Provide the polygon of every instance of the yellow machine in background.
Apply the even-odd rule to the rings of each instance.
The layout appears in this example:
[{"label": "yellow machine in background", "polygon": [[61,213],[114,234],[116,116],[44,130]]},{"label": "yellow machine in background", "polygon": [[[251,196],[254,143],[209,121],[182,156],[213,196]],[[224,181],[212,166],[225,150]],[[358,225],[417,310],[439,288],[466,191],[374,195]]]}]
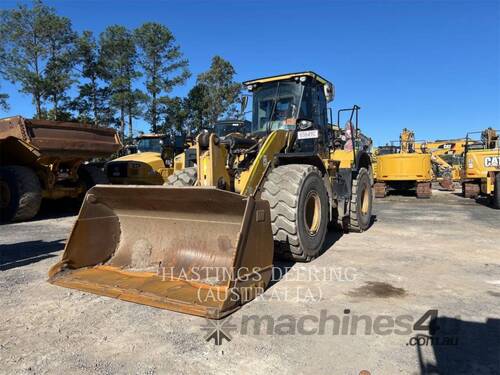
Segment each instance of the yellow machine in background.
[{"label": "yellow machine in background", "polygon": [[415,147],[415,141],[414,132],[405,128],[400,135],[399,147],[391,150],[396,152],[376,155],[376,163],[377,167],[375,189],[375,196],[379,198],[385,197],[389,189],[402,190],[408,190],[416,188],[416,194],[418,198],[430,198],[432,194],[431,185],[432,176],[431,163],[431,154],[417,153]]},{"label": "yellow machine in background", "polygon": [[174,155],[181,154],[182,169],[189,164],[195,156],[193,152],[184,154],[184,149],[188,147],[183,136],[175,136],[169,137],[163,134],[144,134],[136,139],[136,144],[128,148],[132,153],[128,155],[120,157],[111,161],[106,164],[107,177],[112,184],[139,185],[161,185],[166,182],[168,177],[174,173],[174,164],[173,166]]},{"label": "yellow machine in background", "polygon": [[[329,125],[327,103],[333,99],[333,84],[313,72],[303,72],[259,79],[245,82],[247,89],[253,93],[252,127],[247,134],[229,134],[222,139],[213,133],[201,133],[196,139],[196,186],[173,187],[153,186],[97,186],[88,193],[65,249],[62,259],[49,270],[49,282],[56,284],[134,302],[217,319],[230,313],[262,292],[272,276],[273,254],[297,261],[308,261],[320,255],[326,249],[325,238],[330,222],[345,224],[352,231],[364,231],[372,224],[372,192],[369,154],[354,143],[342,132]],[[356,134],[352,119],[357,119],[358,106],[350,108],[349,134]],[[337,158],[346,151],[351,154],[350,161],[343,163]]]},{"label": "yellow machine in background", "polygon": [[[196,183],[197,175],[197,170],[195,165],[196,161],[196,147],[194,141],[186,151],[177,155],[174,157],[174,171],[167,179],[164,185],[177,186],[192,186]],[[241,119],[227,119],[216,122],[210,129],[204,129],[201,133],[208,133],[213,132],[221,140],[231,134],[238,134],[242,137],[251,130],[251,122]]]},{"label": "yellow machine in background", "polygon": [[[481,132],[472,132],[467,134],[464,158],[464,166],[462,172],[462,190],[464,197],[475,198],[479,196],[483,196],[491,198],[493,207],[499,209],[500,207],[500,152],[498,130],[489,128]],[[477,133],[481,135],[479,140],[472,139]]]},{"label": "yellow machine in background", "polygon": [[422,142],[416,143],[415,147],[416,153],[429,153],[431,157],[433,177],[433,181],[437,181],[443,189],[454,191],[454,183],[459,183],[461,179],[461,170],[463,162],[463,155],[465,148],[466,139],[453,139],[451,140],[439,140]]},{"label": "yellow machine in background", "polygon": [[399,147],[392,145],[387,145],[383,146],[375,147],[372,149],[371,156],[373,172],[373,177],[376,182],[378,168],[377,165],[377,161],[379,156],[390,154],[395,154],[399,152]]}]

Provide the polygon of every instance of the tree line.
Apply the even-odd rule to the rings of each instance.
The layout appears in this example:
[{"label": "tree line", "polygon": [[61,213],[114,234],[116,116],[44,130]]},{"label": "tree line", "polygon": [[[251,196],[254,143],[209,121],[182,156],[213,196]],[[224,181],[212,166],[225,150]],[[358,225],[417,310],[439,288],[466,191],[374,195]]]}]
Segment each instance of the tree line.
[{"label": "tree line", "polygon": [[[121,25],[110,25],[97,36],[91,31],[77,32],[73,30],[71,20],[57,14],[55,9],[46,5],[40,0],[35,0],[31,6],[19,5],[14,9],[0,10],[0,77],[16,85],[19,91],[30,96],[34,105],[36,118],[90,123],[99,126],[117,126],[123,140],[132,137],[134,120],[142,118],[149,124],[152,132],[194,131],[209,126],[222,116],[235,115],[241,85],[234,81],[235,71],[230,62],[219,56],[213,56],[209,70],[197,76],[196,83],[185,97],[171,96],[173,89],[184,84],[191,75],[188,59],[184,55],[172,32],[164,25],[152,22],[145,23],[133,31]],[[0,92],[0,110],[8,111],[8,95]]]}]

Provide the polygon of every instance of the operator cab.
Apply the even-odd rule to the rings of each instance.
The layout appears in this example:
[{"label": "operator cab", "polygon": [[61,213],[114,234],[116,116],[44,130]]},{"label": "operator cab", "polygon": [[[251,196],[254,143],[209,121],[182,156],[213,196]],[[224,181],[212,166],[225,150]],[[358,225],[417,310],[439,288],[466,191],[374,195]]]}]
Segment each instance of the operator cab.
[{"label": "operator cab", "polygon": [[279,129],[294,131],[299,123],[302,130],[314,127],[324,129],[328,123],[327,108],[327,103],[333,100],[334,94],[334,85],[314,72],[303,72],[263,78],[244,82],[247,89],[253,93],[253,103],[251,133],[256,134],[262,133],[266,134]]},{"label": "operator cab", "polygon": [[322,152],[326,149],[329,142],[328,110],[327,103],[333,100],[334,94],[334,85],[314,72],[303,72],[263,78],[244,82],[245,87],[253,94],[251,133],[257,136],[264,136],[276,130],[297,131],[293,146],[295,152]]},{"label": "operator cab", "polygon": [[136,144],[138,153],[148,152],[152,152],[161,153],[164,141],[165,135],[161,134],[144,134],[137,138]]}]

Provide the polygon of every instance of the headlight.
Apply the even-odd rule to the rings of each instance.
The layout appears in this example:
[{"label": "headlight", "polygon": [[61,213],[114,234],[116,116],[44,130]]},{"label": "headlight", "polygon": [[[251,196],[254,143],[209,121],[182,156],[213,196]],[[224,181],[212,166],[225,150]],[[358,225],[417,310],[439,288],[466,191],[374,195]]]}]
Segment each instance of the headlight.
[{"label": "headlight", "polygon": [[308,129],[309,128],[313,125],[311,121],[305,120],[300,120],[298,124],[299,128],[302,130]]}]

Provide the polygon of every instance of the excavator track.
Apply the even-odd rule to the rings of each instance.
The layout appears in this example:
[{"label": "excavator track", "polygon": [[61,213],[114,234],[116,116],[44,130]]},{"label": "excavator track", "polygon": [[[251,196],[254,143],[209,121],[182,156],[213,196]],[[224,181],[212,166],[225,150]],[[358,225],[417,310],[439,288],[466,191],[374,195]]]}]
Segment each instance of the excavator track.
[{"label": "excavator track", "polygon": [[432,195],[432,190],[431,183],[429,182],[417,182],[416,192],[417,198],[422,199],[429,199]]},{"label": "excavator track", "polygon": [[480,192],[480,187],[478,184],[472,183],[464,183],[463,193],[465,198],[470,198],[474,199],[478,197]]},{"label": "excavator track", "polygon": [[378,182],[374,184],[374,190],[376,199],[377,198],[383,198],[386,196],[386,192],[387,188],[385,183],[381,182]]}]

